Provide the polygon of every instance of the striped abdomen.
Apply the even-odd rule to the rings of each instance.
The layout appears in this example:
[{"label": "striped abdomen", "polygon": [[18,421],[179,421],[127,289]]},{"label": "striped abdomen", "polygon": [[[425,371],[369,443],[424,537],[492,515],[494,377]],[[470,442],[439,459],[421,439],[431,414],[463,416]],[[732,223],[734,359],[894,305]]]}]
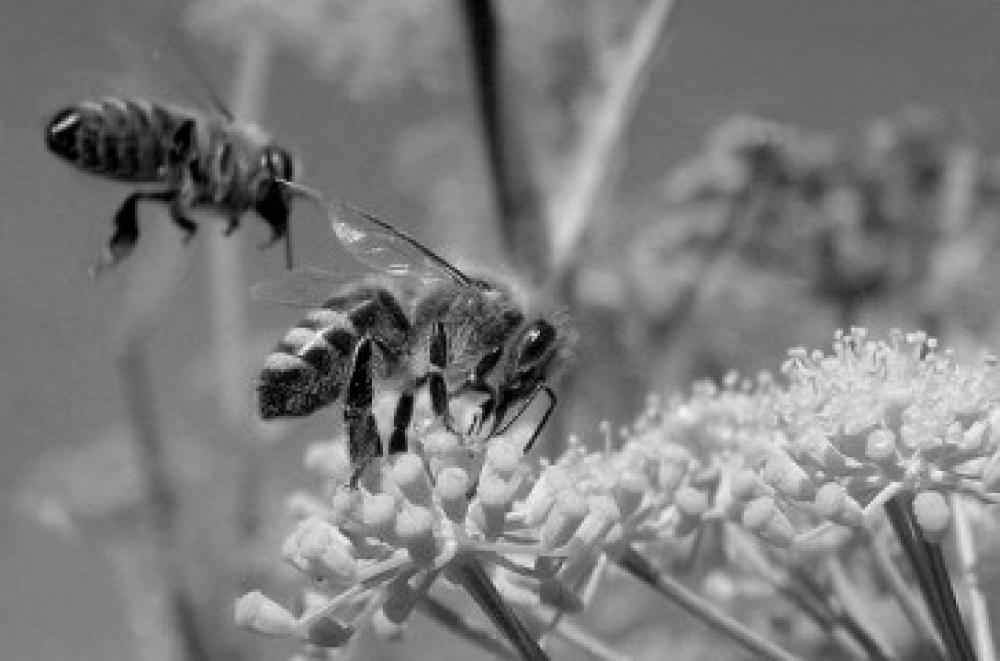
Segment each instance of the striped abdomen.
[{"label": "striped abdomen", "polygon": [[260,414],[263,419],[306,416],[337,401],[349,376],[355,346],[361,336],[371,337],[378,349],[374,360],[376,376],[385,377],[397,371],[409,339],[410,324],[395,298],[382,287],[361,286],[345,294],[328,299],[322,307],[312,311],[285,335],[265,361],[258,386]]},{"label": "striped abdomen", "polygon": [[288,332],[267,358],[260,375],[259,394],[260,414],[263,419],[305,416],[336,401],[349,372],[351,356],[358,337],[353,324],[346,314],[323,308],[312,311]]},{"label": "striped abdomen", "polygon": [[58,112],[48,124],[45,133],[47,146],[52,152],[87,172],[129,182],[140,183],[166,182],[170,177],[172,169],[185,154],[179,154],[175,138],[180,128],[195,121],[194,117],[154,103],[116,98],[109,98],[96,101],[89,101],[65,108]]}]

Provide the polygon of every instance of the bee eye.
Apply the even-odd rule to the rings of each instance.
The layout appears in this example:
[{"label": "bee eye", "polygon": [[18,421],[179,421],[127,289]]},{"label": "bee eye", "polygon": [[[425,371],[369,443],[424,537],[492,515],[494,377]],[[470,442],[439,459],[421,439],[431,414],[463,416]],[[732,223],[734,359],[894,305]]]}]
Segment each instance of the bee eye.
[{"label": "bee eye", "polygon": [[539,320],[528,326],[519,339],[515,353],[517,364],[535,363],[547,355],[554,343],[556,335],[555,328],[549,323],[543,320]]},{"label": "bee eye", "polygon": [[275,148],[266,148],[261,156],[261,165],[263,169],[276,178],[287,180],[293,179],[293,172],[292,161],[289,155],[283,150]]}]

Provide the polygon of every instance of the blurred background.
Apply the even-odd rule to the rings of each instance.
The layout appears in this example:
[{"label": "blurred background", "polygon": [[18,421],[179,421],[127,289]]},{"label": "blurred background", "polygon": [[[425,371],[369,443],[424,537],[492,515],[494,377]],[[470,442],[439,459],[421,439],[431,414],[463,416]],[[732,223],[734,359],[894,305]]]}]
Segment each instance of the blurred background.
[{"label": "blurred background", "polygon": [[[256,250],[267,229],[250,217],[222,249],[213,238],[223,225],[206,219],[196,240],[181,255],[176,232],[156,210],[145,210],[139,249],[122,267],[96,280],[86,274],[110,235],[110,219],[130,188],[79,172],[45,152],[41,133],[47,118],[64,105],[104,95],[149,98],[212,111],[202,78],[299,155],[305,183],[369,209],[407,229],[463,267],[502,269],[508,262],[501,244],[460,3],[446,0],[280,3],[100,0],[84,3],[41,0],[10,5],[0,26],[0,127],[5,157],[0,160],[0,299],[3,318],[0,483],[0,658],[23,660],[136,658],[133,616],[145,606],[118,589],[144,573],[127,534],[144,481],[132,445],[116,360],[133,318],[153,319],[144,346],[160,433],[171,453],[187,508],[224,509],[246,495],[204,485],[256,483],[257,519],[275,511],[283,491],[274,474],[294,481],[303,441],[329,436],[333,415],[264,431],[232,418],[252,414],[253,370],[300,312],[254,304],[245,293],[251,283],[282,275],[283,250]],[[996,262],[1000,168],[993,156],[1000,140],[1000,9],[986,0],[947,4],[920,0],[822,3],[691,1],[673,7],[632,70],[628,62],[648,12],[647,2],[498,1],[509,98],[516,105],[531,176],[568,265],[559,275],[559,299],[576,319],[582,336],[576,369],[568,375],[550,444],[572,432],[590,438],[600,420],[627,421],[642,407],[646,392],[684,390],[693,378],[775,368],[790,345],[823,346],[838,325],[925,327],[958,347],[997,346]],[[357,269],[339,247],[323,218],[302,204],[292,219],[296,262],[339,270]],[[236,259],[238,335],[226,342],[213,262]],[[642,621],[596,613],[610,638],[635,651],[652,644]],[[229,345],[241,355],[229,411],[220,415],[217,357]],[[216,530],[208,514],[180,545],[211,563],[234,550],[195,544]],[[576,178],[575,164],[597,149],[596,182]],[[220,627],[228,627],[234,590],[217,598]],[[277,561],[277,533],[260,535],[265,554]],[[436,649],[432,633],[416,634],[414,652]],[[153,317],[142,317],[140,300],[162,301]],[[582,231],[559,229],[562,217],[575,213]],[[592,144],[610,116],[609,147]],[[392,658],[395,651],[372,644],[371,658]],[[264,437],[248,451],[231,437]]]}]

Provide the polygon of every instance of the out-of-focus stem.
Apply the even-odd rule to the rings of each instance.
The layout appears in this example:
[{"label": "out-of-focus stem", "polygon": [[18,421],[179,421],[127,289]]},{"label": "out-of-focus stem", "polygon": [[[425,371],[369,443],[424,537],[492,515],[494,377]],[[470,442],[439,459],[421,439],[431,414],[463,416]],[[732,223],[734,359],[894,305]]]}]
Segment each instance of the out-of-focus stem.
[{"label": "out-of-focus stem", "polygon": [[463,587],[495,625],[509,641],[521,658],[530,661],[547,661],[548,657],[531,634],[520,621],[498,592],[478,559],[469,556],[455,559],[450,563],[446,571],[450,579]]},{"label": "out-of-focus stem", "polygon": [[578,246],[592,217],[592,211],[604,187],[625,127],[630,117],[659,45],[665,41],[663,37],[676,4],[677,0],[651,0],[645,10],[636,20],[632,36],[616,71],[608,77],[611,82],[589,125],[580,132],[581,141],[573,162],[573,169],[550,205],[549,217],[552,221],[553,272],[559,274],[566,270],[577,251]]},{"label": "out-of-focus stem", "polygon": [[[230,440],[244,444],[239,455],[242,459],[236,490],[236,521],[239,534],[244,539],[252,539],[259,527],[258,493],[261,482],[259,453],[252,443],[255,438],[252,426],[247,423],[252,408],[249,399],[246,329],[248,325],[245,304],[247,287],[244,273],[240,242],[223,236],[220,231],[209,231],[208,250],[209,291],[212,319],[213,353],[217,361],[218,386],[217,391],[220,415]],[[266,30],[250,28],[242,42],[232,95],[232,112],[239,121],[253,121],[261,114],[272,48],[271,38]]]},{"label": "out-of-focus stem", "polygon": [[[210,281],[210,303],[212,311],[214,354],[216,356],[219,381],[218,395],[222,417],[230,430],[238,430],[245,426],[248,408],[246,349],[247,314],[245,308],[246,289],[239,243],[213,228],[209,231],[208,250]],[[265,89],[271,49],[270,40],[265,30],[255,30],[247,33],[242,45],[232,95],[232,112],[241,121],[252,121],[259,116]]]},{"label": "out-of-focus stem", "polygon": [[206,661],[209,657],[206,643],[200,630],[196,608],[185,589],[178,552],[177,515],[178,494],[176,484],[170,474],[162,437],[158,427],[147,347],[147,336],[140,325],[135,327],[137,334],[127,334],[118,359],[127,413],[136,442],[139,467],[145,478],[157,565],[168,595],[172,624],[188,661]]},{"label": "out-of-focus stem", "polygon": [[997,658],[992,634],[987,604],[980,588],[975,567],[977,560],[975,541],[967,507],[962,495],[953,494],[951,500],[957,551],[965,584],[977,654],[979,661],[996,661]]},{"label": "out-of-focus stem", "polygon": [[912,511],[912,497],[908,494],[899,494],[888,501],[885,506],[886,512],[902,547],[913,567],[923,594],[940,633],[950,661],[976,661],[975,652],[961,618],[940,544],[927,542],[922,536]]},{"label": "out-of-focus stem", "polygon": [[180,638],[163,623],[172,621],[169,593],[164,582],[166,578],[157,572],[155,556],[158,552],[151,540],[135,535],[125,539],[114,538],[104,545],[109,557],[109,563],[120,594],[123,599],[134,641],[134,648],[144,661],[175,661],[184,657]]},{"label": "out-of-focus stem", "polygon": [[935,648],[940,658],[945,658],[946,651],[925,606],[900,574],[897,567],[890,554],[884,539],[868,532],[869,546],[872,551],[876,570],[888,585],[901,609],[911,624],[916,635],[925,639]]},{"label": "out-of-focus stem", "polygon": [[830,557],[827,563],[831,578],[833,591],[841,607],[841,612],[837,618],[845,628],[864,649],[868,658],[880,661],[887,661],[892,655],[886,648],[884,641],[877,638],[873,632],[868,630],[863,624],[866,618],[861,612],[861,603],[863,598],[851,582],[840,559],[836,557]]},{"label": "out-of-focus stem", "polygon": [[629,546],[616,561],[624,570],[683,608],[689,613],[710,627],[728,636],[747,650],[761,658],[777,661],[794,661],[798,658],[789,653],[732,618],[710,603],[671,578],[656,570],[646,559]]},{"label": "out-of-focus stem", "polygon": [[476,94],[480,111],[484,140],[505,252],[511,264],[534,284],[540,283],[549,272],[549,238],[545,221],[542,197],[535,177],[519,110],[508,80],[509,73],[504,66],[504,43],[494,7],[490,0],[460,0],[467,29]]}]

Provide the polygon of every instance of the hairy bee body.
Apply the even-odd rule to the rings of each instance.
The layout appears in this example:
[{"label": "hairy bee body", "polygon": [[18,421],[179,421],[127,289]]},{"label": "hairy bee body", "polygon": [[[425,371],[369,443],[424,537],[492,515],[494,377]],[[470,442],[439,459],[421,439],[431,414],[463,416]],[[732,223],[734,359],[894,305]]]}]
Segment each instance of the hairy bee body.
[{"label": "hairy bee body", "polygon": [[441,282],[420,293],[401,291],[389,284],[367,281],[349,286],[309,313],[291,329],[266,359],[259,388],[261,416],[265,418],[305,416],[336,402],[344,392],[350,373],[352,355],[361,337],[371,338],[374,346],[373,375],[381,382],[413,383],[434,370],[431,345],[439,324],[447,341],[447,361],[441,372],[449,393],[454,394],[462,388],[485,354],[498,347],[505,347],[524,320],[524,315],[515,305],[509,292],[483,280],[475,287],[462,287],[450,282]]},{"label": "hairy bee body", "polygon": [[193,116],[156,104],[143,101],[109,98],[98,101],[87,101],[63,109],[52,119],[47,135],[49,148],[56,154],[85,172],[131,183],[168,183],[179,156],[174,137],[185,122],[196,121]]},{"label": "hairy bee body", "polygon": [[197,228],[188,213],[206,209],[228,218],[227,234],[235,229],[244,213],[255,210],[271,228],[273,240],[286,236],[291,197],[283,184],[293,180],[293,162],[289,151],[272,143],[264,133],[252,125],[221,118],[211,118],[195,112],[142,100],[106,98],[95,101],[86,101],[63,108],[49,121],[45,134],[50,151],[85,172],[126,183],[160,185],[160,191],[139,191],[130,195],[114,217],[115,233],[111,240],[105,266],[118,262],[130,253],[138,238],[137,203],[144,200],[168,203],[173,221],[190,236]]},{"label": "hairy bee body", "polygon": [[[430,419],[476,448],[508,430],[540,394],[548,397],[548,405],[522,449],[529,452],[556,405],[556,395],[548,383],[557,367],[565,363],[575,337],[561,318],[535,314],[502,282],[467,275],[439,255],[384,220],[345,203],[327,200],[313,190],[299,186],[299,191],[325,212],[340,243],[350,254],[376,271],[372,279],[345,279],[343,274],[308,267],[292,272],[280,280],[255,286],[252,294],[259,300],[309,307],[312,311],[290,330],[265,360],[258,387],[261,418],[302,417],[339,401],[342,407],[354,487],[372,461],[383,455],[407,451],[409,430],[420,395],[426,394]],[[392,407],[391,419],[375,412],[375,389],[382,389],[379,401]],[[451,408],[458,398],[458,416]]]}]

